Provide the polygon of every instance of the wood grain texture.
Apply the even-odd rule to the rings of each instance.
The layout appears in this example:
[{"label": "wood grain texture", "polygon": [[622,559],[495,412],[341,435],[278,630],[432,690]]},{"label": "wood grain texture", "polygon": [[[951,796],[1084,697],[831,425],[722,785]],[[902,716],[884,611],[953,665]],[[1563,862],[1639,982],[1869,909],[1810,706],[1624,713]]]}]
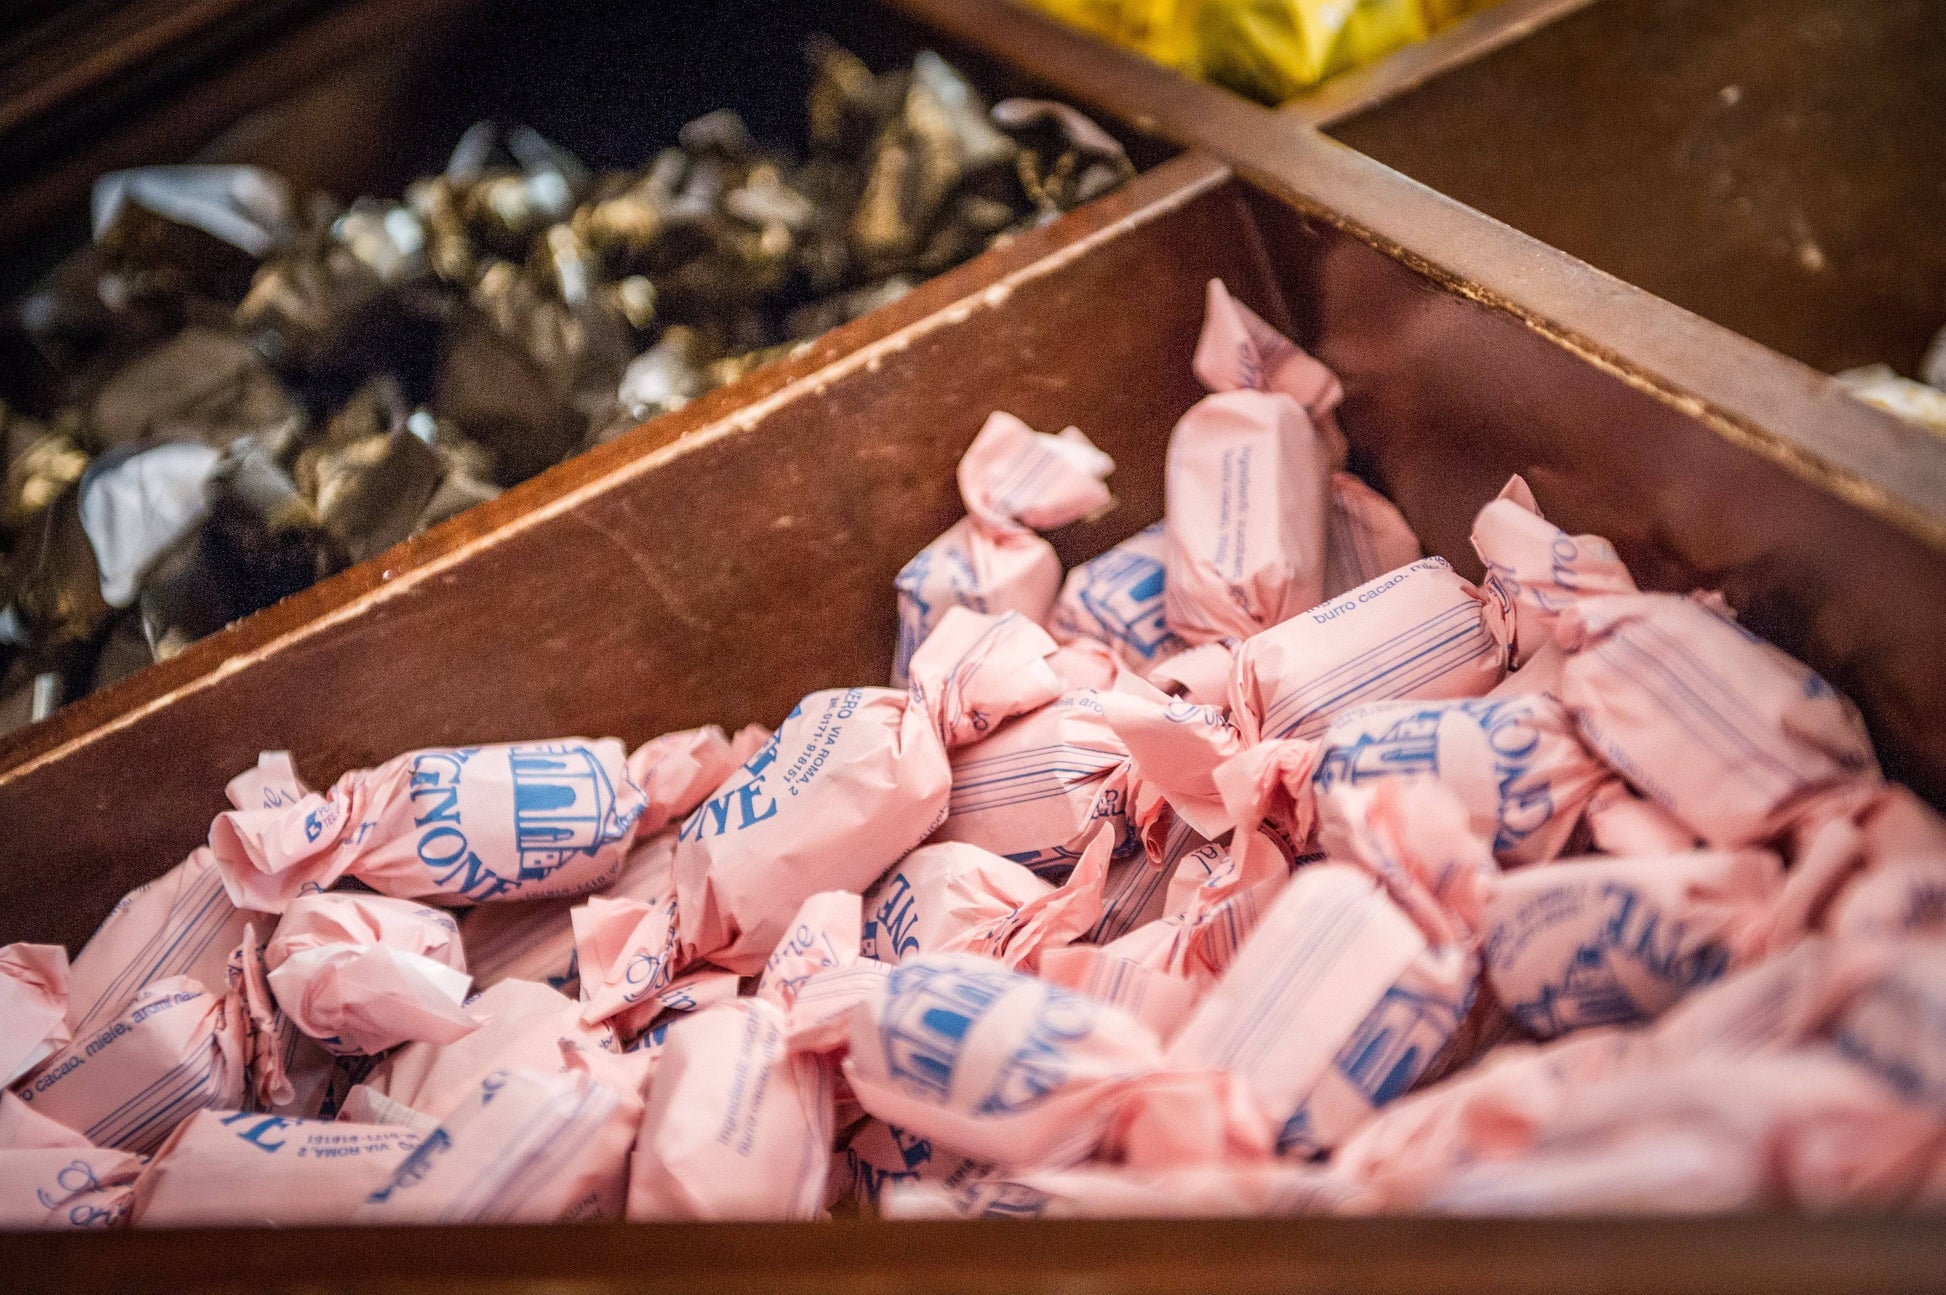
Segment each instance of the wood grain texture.
[{"label": "wood grain texture", "polygon": [[1946,322],[1946,11],[1934,0],[1603,0],[1331,127],[1336,137],[1433,188],[1687,309],[1805,362],[1828,371],[1883,361],[1911,374],[1927,342]]},{"label": "wood grain texture", "polygon": [[1722,1219],[1476,1220],[1442,1219],[924,1223],[849,1221],[799,1225],[590,1225],[547,1228],[432,1228],[156,1232],[0,1236],[0,1266],[14,1295],[134,1295],[195,1290],[240,1295],[416,1295],[437,1292],[609,1295],[707,1291],[725,1295],[1135,1295],[1262,1295],[1331,1292],[1365,1295],[1677,1295],[1785,1295],[1797,1292],[1919,1292],[1946,1289],[1946,1224],[1864,1218],[1751,1217]]}]

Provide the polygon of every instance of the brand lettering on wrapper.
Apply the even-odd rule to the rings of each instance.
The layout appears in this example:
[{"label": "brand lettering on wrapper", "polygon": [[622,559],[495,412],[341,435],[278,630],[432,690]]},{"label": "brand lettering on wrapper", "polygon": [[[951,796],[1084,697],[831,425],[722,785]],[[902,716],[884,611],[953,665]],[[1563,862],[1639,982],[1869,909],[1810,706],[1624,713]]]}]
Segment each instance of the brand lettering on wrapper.
[{"label": "brand lettering on wrapper", "polygon": [[1060,1086],[1067,1076],[1068,1042],[1087,1036],[1094,1024],[1094,1010],[1087,1001],[1059,990],[1047,989],[1026,1038],[1005,1061],[995,1079],[994,1086],[978,1108],[980,1114],[1005,1114],[1030,1108]]},{"label": "brand lettering on wrapper", "polygon": [[507,747],[507,767],[512,789],[515,872],[504,876],[471,848],[461,809],[461,789],[466,770],[481,748],[422,752],[413,760],[408,783],[418,835],[416,855],[443,889],[480,903],[544,880],[578,855],[591,855],[628,836],[640,811],[620,812],[612,783],[597,753],[578,743],[536,743]]},{"label": "brand lettering on wrapper", "polygon": [[679,829],[679,840],[690,841],[744,829],[775,816],[778,802],[765,792],[765,776],[777,759],[779,742],[783,730],[802,715],[801,702],[764,746],[746,762],[737,779],[725,790],[696,809]]},{"label": "brand lettering on wrapper", "polygon": [[241,1112],[220,1118],[220,1123],[235,1130],[239,1139],[272,1154],[287,1144],[287,1138],[273,1138],[274,1134],[291,1126],[292,1122],[280,1117]]},{"label": "brand lettering on wrapper", "polygon": [[1598,895],[1609,907],[1606,918],[1595,929],[1592,938],[1576,949],[1554,982],[1542,985],[1534,998],[1509,1005],[1509,1012],[1527,1028],[1547,1038],[1571,1029],[1638,1021],[1656,1005],[1643,1004],[1631,982],[1639,984],[1641,976],[1621,976],[1615,964],[1618,957],[1661,983],[1671,999],[1721,977],[1729,968],[1730,951],[1717,941],[1692,942],[1685,922],[1670,919],[1655,905],[1645,902],[1634,888],[1615,882],[1602,884]]},{"label": "brand lettering on wrapper", "polygon": [[[1470,982],[1459,1001],[1394,984],[1346,1041],[1332,1063],[1348,1084],[1376,1110],[1408,1092],[1451,1040],[1471,1006],[1475,990]],[[1286,1121],[1277,1138],[1279,1155],[1313,1156],[1324,1151],[1313,1128],[1309,1098]]]},{"label": "brand lettering on wrapper", "polygon": [[1497,788],[1497,824],[1493,848],[1497,854],[1510,850],[1552,820],[1556,811],[1551,781],[1535,775],[1533,763],[1542,739],[1532,723],[1533,701],[1523,696],[1491,702],[1482,700],[1428,708],[1400,718],[1381,734],[1361,733],[1350,743],[1330,743],[1323,748],[1312,782],[1321,793],[1338,784],[1355,786],[1376,778],[1413,775],[1440,776],[1439,737],[1443,724],[1469,722],[1479,728],[1492,755]]},{"label": "brand lettering on wrapper", "polygon": [[861,948],[865,956],[888,962],[901,962],[920,951],[920,942],[914,930],[919,916],[910,880],[903,872],[897,872],[889,880],[884,897],[865,923]]}]

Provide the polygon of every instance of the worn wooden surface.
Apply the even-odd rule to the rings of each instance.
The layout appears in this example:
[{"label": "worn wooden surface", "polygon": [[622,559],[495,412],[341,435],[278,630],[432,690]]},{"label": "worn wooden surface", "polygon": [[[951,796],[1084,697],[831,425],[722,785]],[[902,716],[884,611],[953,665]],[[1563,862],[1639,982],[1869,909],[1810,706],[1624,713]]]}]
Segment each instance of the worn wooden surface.
[{"label": "worn wooden surface", "polygon": [[886,677],[895,627],[891,580],[903,561],[961,514],[952,469],[988,412],[1002,407],[1050,431],[1075,422],[1125,464],[1114,513],[1060,537],[1068,559],[1091,554],[1160,515],[1160,452],[1169,427],[1200,391],[1188,369],[1208,277],[1222,276],[1275,317],[1283,317],[1240,195],[1214,163],[1187,158],[1152,172],[1084,211],[940,277],[891,307],[823,338],[802,355],[602,447],[218,635],[23,734],[0,781],[0,939],[82,940],[125,890],[170,866],[203,838],[227,780],[267,748],[292,749],[303,772],[318,783],[412,747],[578,733],[640,739],[701,722],[776,722],[808,690]]},{"label": "worn wooden surface", "polygon": [[1708,1220],[1367,1220],[912,1223],[837,1222],[811,1225],[595,1225],[552,1228],[382,1229],[0,1236],[0,1266],[12,1295],[131,1295],[192,1290],[241,1295],[418,1295],[422,1292],[758,1295],[1266,1295],[1444,1295],[1478,1291],[1505,1295],[1788,1295],[1795,1292],[1916,1292],[1946,1289],[1946,1228],[1934,1221],[1769,1217]]},{"label": "worn wooden surface", "polygon": [[1337,74],[1281,106],[1281,111],[1320,128],[1398,97],[1454,69],[1461,68],[1494,51],[1525,40],[1541,28],[1598,0],[1498,0],[1428,39],[1402,48],[1372,64]]},{"label": "worn wooden surface", "polygon": [[1332,127],[1335,136],[1414,178],[1683,307],[1824,370],[1885,361],[1911,374],[1928,339],[1946,323],[1946,7],[1936,0],[1604,0]]}]

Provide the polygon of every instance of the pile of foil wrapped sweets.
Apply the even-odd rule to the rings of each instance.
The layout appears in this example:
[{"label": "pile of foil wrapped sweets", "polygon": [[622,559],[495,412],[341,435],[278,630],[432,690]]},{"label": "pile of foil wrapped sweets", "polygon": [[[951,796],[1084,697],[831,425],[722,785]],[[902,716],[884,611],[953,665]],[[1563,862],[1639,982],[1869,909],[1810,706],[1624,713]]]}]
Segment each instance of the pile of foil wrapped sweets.
[{"label": "pile of foil wrapped sweets", "polygon": [[1423,551],[1397,508],[1347,469],[1336,377],[1214,282],[1193,368],[1209,391],[1173,429],[1162,521],[1065,572],[1045,534],[1108,508],[1112,461],[1076,428],[1049,435],[996,411],[959,464],[966,514],[902,569],[893,684],[814,691],[771,730],[688,729],[640,745],[578,738],[412,751],[314,790],[282,752],[237,775],[202,848],[118,905],[74,960],[51,944],[0,949],[0,1220],[13,1227],[913,1217],[1935,1209],[1946,1201],[1946,821],[1881,773],[1858,711],[1810,669],[1743,628],[1718,594],[1640,591],[1609,542],[1557,528],[1518,476],[1476,515],[1480,585]]},{"label": "pile of foil wrapped sweets", "polygon": [[246,165],[159,166],[107,175],[94,191],[94,243],[18,304],[0,333],[0,733],[19,726],[538,473],[552,464],[686,402],[907,291],[919,281],[1118,186],[1132,170],[1118,142],[1069,106],[1024,98],[989,106],[957,71],[932,52],[881,76],[832,43],[815,40],[802,156],[762,147],[727,109],[695,120],[642,171],[599,174],[532,130],[481,124],[462,136],[444,173],[414,181],[400,201],[294,194],[283,178]]}]

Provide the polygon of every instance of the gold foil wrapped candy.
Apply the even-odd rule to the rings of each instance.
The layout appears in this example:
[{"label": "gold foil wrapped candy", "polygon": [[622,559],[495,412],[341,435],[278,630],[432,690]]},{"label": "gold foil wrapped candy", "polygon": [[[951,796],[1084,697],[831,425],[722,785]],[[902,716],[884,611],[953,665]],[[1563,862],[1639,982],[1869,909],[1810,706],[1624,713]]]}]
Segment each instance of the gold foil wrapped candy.
[{"label": "gold foil wrapped candy", "polygon": [[102,685],[530,477],[569,455],[682,405],[909,291],[918,281],[1110,188],[1131,172],[1114,139],[1061,105],[1015,102],[993,110],[958,72],[931,52],[880,76],[829,40],[815,40],[802,155],[759,141],[734,111],[696,117],[639,169],[598,173],[530,128],[480,123],[459,137],[442,172],[413,181],[399,199],[292,195],[282,180],[249,167],[150,168],[104,177],[96,197],[97,241],[16,306],[0,332],[0,385],[46,421],[0,409],[6,449],[0,544],[0,724],[55,695]]}]

